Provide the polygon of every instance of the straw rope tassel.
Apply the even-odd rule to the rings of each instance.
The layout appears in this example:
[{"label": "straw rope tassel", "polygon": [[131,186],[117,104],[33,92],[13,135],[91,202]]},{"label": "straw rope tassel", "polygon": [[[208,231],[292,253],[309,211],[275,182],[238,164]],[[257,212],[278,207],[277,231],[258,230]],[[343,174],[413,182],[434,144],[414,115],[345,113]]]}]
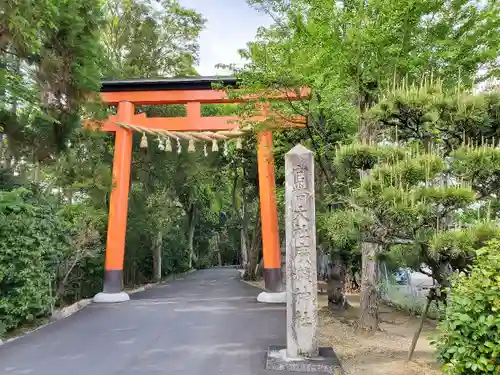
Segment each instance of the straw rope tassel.
[{"label": "straw rope tassel", "polygon": [[165,141],[165,151],[167,152],[171,152],[172,150],[172,146],[170,138],[171,137],[167,137]]},{"label": "straw rope tassel", "polygon": [[[162,150],[171,151],[173,147],[172,140],[177,140],[177,152],[181,154],[182,150],[181,140],[185,140],[189,141],[188,152],[195,152],[195,141],[212,142],[212,152],[219,152],[218,141],[224,141],[224,154],[228,155],[228,141],[232,139],[236,139],[236,149],[242,149],[242,141],[241,137],[247,132],[252,130],[249,128],[235,130],[212,132],[185,132],[149,129],[150,128],[120,122],[116,122],[117,125],[126,129],[142,133],[142,136],[140,144],[141,149],[148,149],[148,142],[147,135],[157,136],[159,139],[159,143],[158,147]],[[6,138],[5,134],[2,138]]]},{"label": "straw rope tassel", "polygon": [[145,149],[149,148],[148,147],[148,142],[146,134],[145,135],[144,131],[140,142],[140,148]]},{"label": "straw rope tassel", "polygon": [[158,136],[157,141],[158,139],[158,148],[160,151],[164,151],[165,147],[163,143],[163,139]]},{"label": "straw rope tassel", "polygon": [[207,149],[207,145],[208,144],[204,143],[204,147],[203,152],[204,150],[204,156],[207,157],[208,155]]}]

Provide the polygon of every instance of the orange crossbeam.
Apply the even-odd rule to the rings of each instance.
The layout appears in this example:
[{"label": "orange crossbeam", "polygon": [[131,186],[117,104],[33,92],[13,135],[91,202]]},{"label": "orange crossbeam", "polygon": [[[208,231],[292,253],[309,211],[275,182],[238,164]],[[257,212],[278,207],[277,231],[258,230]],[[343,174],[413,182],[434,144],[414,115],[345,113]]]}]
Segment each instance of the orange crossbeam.
[{"label": "orange crossbeam", "polygon": [[[258,99],[262,96],[255,95],[251,95],[238,98],[229,98],[226,92],[222,90],[168,90],[166,91],[135,91],[113,92],[103,92],[100,94],[102,100],[110,105],[116,105],[120,102],[125,101],[132,102],[136,105],[182,104],[196,102],[208,104],[229,103],[242,103]],[[277,92],[264,96],[268,99],[275,99],[290,100],[294,101],[303,99],[309,97],[310,91],[308,88],[301,89],[299,96],[291,91],[285,93]]]},{"label": "orange crossbeam", "polygon": [[[183,131],[217,131],[232,130],[240,128],[241,124],[241,120],[238,116],[216,117],[200,117],[196,118],[184,117],[165,118],[159,117],[147,118],[145,114],[134,115],[128,124],[142,127],[154,130]],[[101,131],[114,132],[121,127],[115,123],[117,120],[116,116],[112,115],[101,124],[91,121],[87,122],[85,125],[91,128],[100,128]],[[305,119],[302,117],[295,117],[289,120],[279,118],[272,121],[278,128],[305,127]],[[265,120],[265,116],[254,116],[249,121],[261,122]]]}]

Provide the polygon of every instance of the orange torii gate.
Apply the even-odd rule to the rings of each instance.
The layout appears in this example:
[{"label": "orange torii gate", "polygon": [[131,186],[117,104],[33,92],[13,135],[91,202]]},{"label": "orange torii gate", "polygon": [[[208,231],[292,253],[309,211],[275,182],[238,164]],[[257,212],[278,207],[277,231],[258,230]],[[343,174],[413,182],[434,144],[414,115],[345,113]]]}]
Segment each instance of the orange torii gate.
[{"label": "orange torii gate", "polygon": [[[148,80],[103,81],[101,88],[101,99],[110,106],[117,106],[117,115],[111,115],[99,126],[102,131],[115,132],[115,141],[113,167],[113,186],[110,199],[103,291],[94,297],[94,302],[120,302],[128,300],[129,296],[122,290],[122,279],[131,167],[133,130],[157,134],[164,134],[180,138],[183,132],[189,132],[196,139],[206,139],[207,134],[211,134],[212,139],[227,139],[228,133],[239,130],[238,117],[201,117],[201,104],[232,103],[241,103],[253,99],[248,97],[234,99],[230,98],[225,91],[213,89],[213,84],[222,84],[227,87],[237,87],[237,80],[232,77],[194,77]],[[274,161],[272,150],[272,131],[266,130],[258,133],[258,169],[265,287],[269,293],[278,292],[281,284],[279,235],[275,188]],[[185,104],[187,109],[187,117],[159,118],[148,118],[143,114],[135,114],[135,105],[163,105],[165,104]],[[308,96],[308,90],[304,89],[299,94],[291,92],[284,93],[280,92],[268,95],[267,99],[290,100],[299,100]],[[301,122],[290,122],[282,120],[279,126],[294,127],[305,126],[305,120],[301,118]],[[265,106],[260,116],[252,117],[253,121],[265,121],[268,117],[267,107]]]}]

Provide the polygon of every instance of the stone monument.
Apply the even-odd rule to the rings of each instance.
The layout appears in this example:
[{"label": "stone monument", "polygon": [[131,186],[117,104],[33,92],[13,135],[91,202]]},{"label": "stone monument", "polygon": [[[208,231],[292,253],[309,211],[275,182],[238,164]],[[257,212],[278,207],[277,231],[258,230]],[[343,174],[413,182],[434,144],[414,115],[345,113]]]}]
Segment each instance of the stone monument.
[{"label": "stone monument", "polygon": [[317,271],[316,248],[314,173],[314,154],[306,148],[299,144],[286,154],[285,159],[286,189],[285,193],[286,215],[286,270],[287,338],[286,347],[280,346],[269,346],[266,368],[270,370],[306,372],[341,373],[341,368],[337,358],[331,348],[318,348],[316,332],[318,319],[317,294]]}]

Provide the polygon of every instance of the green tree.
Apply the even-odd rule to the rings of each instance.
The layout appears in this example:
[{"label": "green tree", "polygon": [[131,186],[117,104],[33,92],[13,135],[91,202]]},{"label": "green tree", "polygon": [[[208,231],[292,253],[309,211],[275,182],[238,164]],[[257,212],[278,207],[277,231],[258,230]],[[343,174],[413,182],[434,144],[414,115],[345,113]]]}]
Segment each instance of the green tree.
[{"label": "green tree", "polygon": [[[436,87],[422,87],[388,95],[370,114],[367,121],[374,121],[376,132],[371,144],[355,144],[338,149],[336,155],[338,178],[352,189],[342,198],[343,209],[332,212],[327,220],[330,235],[333,241],[341,245],[354,240],[361,244],[363,269],[362,276],[361,314],[358,326],[360,330],[374,331],[378,326],[377,314],[378,296],[378,270],[377,259],[396,245],[409,266],[419,271],[423,263],[430,267],[432,277],[442,286],[447,286],[447,276],[451,270],[465,270],[474,258],[473,252],[498,232],[492,220],[497,217],[497,212],[491,208],[496,199],[493,190],[497,183],[496,178],[498,151],[485,143],[481,146],[466,146],[467,139],[462,138],[462,145],[450,151],[440,137],[435,137],[433,142],[419,142],[397,139],[383,147],[397,131],[392,127],[383,127],[386,120],[394,126],[399,121],[417,126],[432,114],[435,128],[454,129],[482,117],[487,125],[496,119],[490,117],[490,105],[479,106],[478,111],[466,111],[467,103],[491,103],[493,99],[489,95],[451,94],[436,95]],[[436,113],[435,108],[443,109]]]},{"label": "green tree", "polygon": [[[274,21],[270,27],[259,29],[257,36],[240,54],[248,63],[241,69],[234,69],[242,81],[243,92],[265,94],[270,88],[296,90],[303,86],[311,88],[311,99],[298,102],[272,103],[272,109],[282,116],[302,115],[309,119],[306,131],[295,133],[296,138],[289,138],[292,145],[308,138],[316,152],[317,168],[321,173],[316,190],[321,193],[318,215],[328,215],[328,210],[341,208],[350,188],[349,183],[339,176],[338,165],[328,162],[335,159],[335,144],[352,142],[357,131],[357,139],[372,139],[372,128],[362,121],[363,113],[377,102],[382,93],[404,79],[410,85],[414,82],[419,83],[425,74],[446,79],[443,87],[469,86],[499,74],[497,39],[499,35],[499,6],[497,2],[472,3],[464,1],[413,1],[395,2],[379,0],[361,2],[320,0],[248,0],[250,4],[270,15]],[[359,253],[355,242],[347,241],[339,248],[326,243],[337,263],[344,259],[355,264]],[[320,227],[320,232],[326,233],[329,229]],[[320,226],[328,220],[318,220]]]},{"label": "green tree", "polygon": [[193,10],[182,7],[177,0],[165,0],[159,1],[107,0],[104,9],[107,21],[102,33],[102,43],[104,47],[108,70],[105,74],[107,78],[142,78],[193,75],[197,74],[193,66],[197,62],[199,49],[198,40],[199,34],[204,26],[205,20],[201,15]]},{"label": "green tree", "polygon": [[0,40],[0,81],[4,83],[0,92],[0,125],[9,137],[9,159],[29,156],[30,162],[46,161],[65,148],[66,142],[74,129],[80,126],[79,116],[82,105],[88,102],[89,94],[99,90],[101,51],[99,41],[99,30],[102,20],[100,1],[93,1],[31,2],[6,1],[2,5]]}]

